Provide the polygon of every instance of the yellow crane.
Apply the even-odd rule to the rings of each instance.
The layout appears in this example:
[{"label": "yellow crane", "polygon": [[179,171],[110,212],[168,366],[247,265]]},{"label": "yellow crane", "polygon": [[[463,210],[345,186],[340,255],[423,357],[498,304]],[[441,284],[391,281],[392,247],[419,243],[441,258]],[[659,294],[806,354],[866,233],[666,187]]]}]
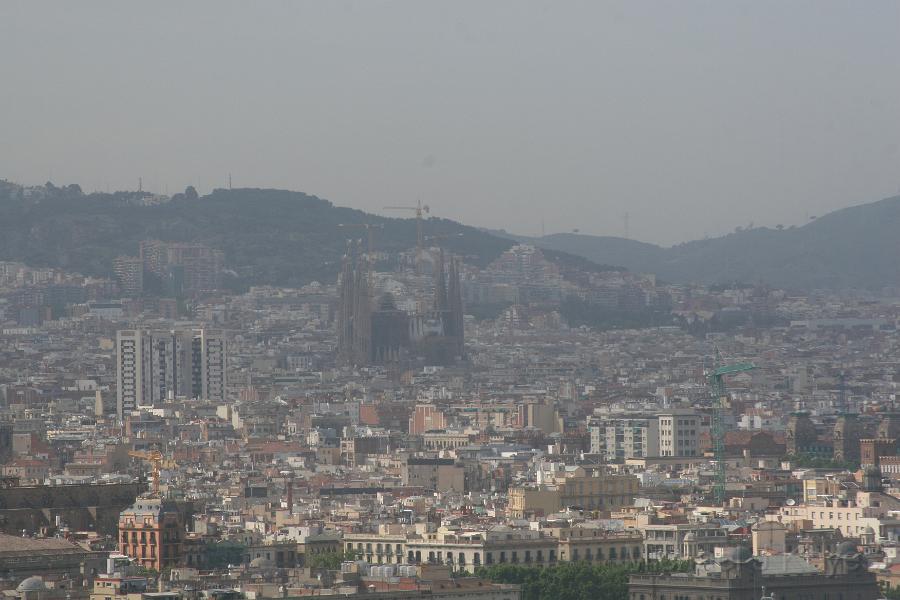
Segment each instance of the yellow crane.
[{"label": "yellow crane", "polygon": [[151,451],[129,451],[129,456],[143,460],[151,465],[152,490],[153,496],[159,496],[160,470],[163,468],[173,468],[177,467],[177,463],[172,460],[164,458],[161,452],[156,449]]}]

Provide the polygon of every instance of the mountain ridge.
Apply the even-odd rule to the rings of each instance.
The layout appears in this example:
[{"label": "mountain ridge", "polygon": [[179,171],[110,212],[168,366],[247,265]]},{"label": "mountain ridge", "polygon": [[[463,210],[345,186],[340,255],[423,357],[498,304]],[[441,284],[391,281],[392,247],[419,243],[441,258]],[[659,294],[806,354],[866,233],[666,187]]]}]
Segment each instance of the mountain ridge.
[{"label": "mountain ridge", "polygon": [[897,259],[900,254],[900,196],[892,196],[878,201],[851,206],[828,213],[803,225],[784,228],[759,227],[743,229],[718,237],[686,242],[669,247],[610,236],[594,236],[577,233],[563,233],[537,237],[519,236],[505,232],[498,233],[522,243],[530,243],[539,247],[580,255],[590,260],[616,264],[632,271],[654,273],[662,280],[680,283],[722,284],[731,282],[758,283],[795,290],[864,288],[875,289],[900,286],[900,269]]},{"label": "mountain ridge", "polygon": [[[238,286],[267,284],[298,285],[312,280],[331,281],[336,275],[349,238],[365,238],[364,229],[340,229],[339,224],[375,223],[375,249],[396,252],[415,246],[416,220],[377,216],[300,192],[262,188],[218,189],[203,197],[193,193],[177,194],[166,202],[144,206],[151,194],[132,192],[82,194],[78,186],[26,188],[0,180],[0,260],[19,260],[33,265],[67,268],[91,275],[109,275],[113,258],[123,254],[136,255],[140,239],[201,242],[225,250],[227,266],[240,272]],[[472,264],[484,266],[515,243],[529,243],[544,249],[549,258],[566,266],[595,271],[627,270],[655,274],[662,282],[707,284],[760,283],[792,290],[900,287],[900,195],[836,210],[801,226],[740,228],[727,235],[682,243],[669,247],[610,236],[562,233],[535,238],[477,228],[434,216],[426,220],[427,235],[440,239],[439,245],[464,256]]]},{"label": "mountain ridge", "polygon": [[[416,246],[416,219],[383,217],[336,205],[327,200],[300,192],[260,188],[218,189],[202,197],[191,188],[162,202],[146,192],[127,192],[83,194],[78,186],[25,188],[0,180],[0,260],[20,261],[30,265],[69,269],[86,275],[111,276],[113,259],[121,255],[137,255],[141,239],[201,243],[225,251],[225,266],[237,274],[228,289],[244,289],[250,285],[296,286],[313,281],[335,281],[350,238],[365,244],[366,233],[360,225],[368,223],[378,226],[374,231],[375,250],[394,253]],[[426,221],[426,235],[439,239],[438,245],[463,256],[469,263],[484,266],[515,243],[509,239],[496,237],[469,226],[433,216]],[[550,251],[548,257],[563,266],[599,271],[614,269],[564,252]]]}]

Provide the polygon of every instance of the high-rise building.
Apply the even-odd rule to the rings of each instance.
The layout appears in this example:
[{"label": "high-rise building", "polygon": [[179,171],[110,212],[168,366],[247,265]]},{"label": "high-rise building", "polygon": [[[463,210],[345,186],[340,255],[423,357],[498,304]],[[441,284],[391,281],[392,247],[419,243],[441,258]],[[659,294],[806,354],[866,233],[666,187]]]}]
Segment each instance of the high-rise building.
[{"label": "high-rise building", "polygon": [[227,375],[227,353],[225,336],[220,332],[203,329],[166,331],[124,330],[117,332],[117,416],[122,421],[124,415],[142,405],[158,405],[170,398],[180,397],[201,398],[220,402],[225,400]]},{"label": "high-rise building", "polygon": [[226,341],[222,332],[202,329],[194,333],[192,341],[192,396],[207,399],[224,401],[226,394]]},{"label": "high-rise building", "polygon": [[145,358],[149,358],[150,350],[148,337],[140,330],[117,331],[116,352],[117,376],[117,415],[119,422],[123,421],[125,414],[134,410],[143,402],[150,378],[144,374]]},{"label": "high-rise building", "polygon": [[144,261],[140,257],[120,256],[114,260],[113,267],[114,272],[121,291],[125,296],[136,297],[140,296],[143,292],[143,275]]},{"label": "high-rise building", "polygon": [[200,295],[217,290],[220,286],[220,280],[224,262],[224,253],[220,250],[208,247],[202,244],[192,243],[165,242],[157,240],[143,240],[140,245],[140,253],[143,269],[154,276],[161,278],[164,285],[172,296],[186,295],[191,296]]}]

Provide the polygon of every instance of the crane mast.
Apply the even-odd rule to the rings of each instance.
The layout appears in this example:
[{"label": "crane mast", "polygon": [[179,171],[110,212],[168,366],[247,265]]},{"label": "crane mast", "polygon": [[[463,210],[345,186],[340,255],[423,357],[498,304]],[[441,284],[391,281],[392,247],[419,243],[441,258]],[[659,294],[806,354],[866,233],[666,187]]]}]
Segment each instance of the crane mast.
[{"label": "crane mast", "polygon": [[734,365],[720,366],[707,375],[713,408],[712,419],[711,435],[715,465],[715,479],[713,487],[713,497],[716,504],[720,506],[725,503],[726,473],[726,466],[724,436],[724,410],[729,407],[725,382],[725,376],[750,371],[757,367],[752,363],[739,363]]},{"label": "crane mast", "polygon": [[150,464],[151,468],[152,493],[154,497],[159,497],[160,479],[160,472],[163,467],[168,468],[173,468],[178,465],[173,461],[165,459],[160,451],[156,450],[148,451],[129,451],[129,456],[140,459]]},{"label": "crane mast", "polygon": [[405,210],[415,212],[417,241],[416,250],[416,265],[417,273],[421,274],[421,256],[424,248],[423,215],[430,212],[430,206],[422,204],[420,199],[415,206],[385,206],[384,209],[391,210]]}]

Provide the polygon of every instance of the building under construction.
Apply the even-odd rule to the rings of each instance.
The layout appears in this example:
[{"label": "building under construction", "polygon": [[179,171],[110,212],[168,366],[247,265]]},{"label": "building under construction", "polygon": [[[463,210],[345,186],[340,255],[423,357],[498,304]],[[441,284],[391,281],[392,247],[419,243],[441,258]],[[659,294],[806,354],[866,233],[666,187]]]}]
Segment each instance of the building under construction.
[{"label": "building under construction", "polygon": [[446,265],[442,250],[434,271],[434,293],[430,308],[419,306],[414,315],[398,308],[390,293],[375,299],[369,257],[361,253],[345,255],[339,282],[338,334],[339,354],[345,364],[358,365],[382,365],[396,363],[420,363],[432,365],[450,365],[464,358],[464,329],[462,295],[458,262],[453,258]]}]

